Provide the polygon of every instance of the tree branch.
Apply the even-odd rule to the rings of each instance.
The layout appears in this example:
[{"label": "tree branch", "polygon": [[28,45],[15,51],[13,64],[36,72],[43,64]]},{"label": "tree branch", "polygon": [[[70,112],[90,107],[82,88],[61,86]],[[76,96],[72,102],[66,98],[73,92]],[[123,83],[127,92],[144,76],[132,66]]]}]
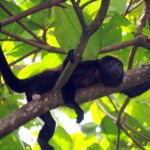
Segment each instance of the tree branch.
[{"label": "tree branch", "polygon": [[[15,21],[24,29],[37,40],[37,41],[41,43],[46,43],[44,41],[40,39],[37,35],[28,28],[19,20]],[[4,11],[8,13],[6,14],[10,14],[8,15],[13,16],[13,14],[1,3],[0,2],[0,7],[4,10],[6,10]]]},{"label": "tree branch", "polygon": [[47,1],[38,5],[35,6],[25,11],[20,13],[5,20],[0,22],[1,26],[4,26],[16,21],[17,21],[27,16],[37,12],[44,9],[54,7],[52,6],[56,6],[65,1],[66,0],[54,0],[50,1]]},{"label": "tree branch", "polygon": [[100,9],[99,10],[97,15],[93,21],[88,27],[88,34],[91,35],[100,27],[103,22],[104,19],[107,13],[110,1],[111,0],[102,0]]},{"label": "tree branch", "polygon": [[5,30],[1,29],[0,32],[11,37],[23,42],[35,47],[39,48],[40,49],[45,49],[51,52],[56,53],[64,54],[64,53],[61,48],[58,48],[47,45],[49,44],[44,44],[38,43],[35,41],[34,41],[27,39],[21,37],[15,34],[9,32]]},{"label": "tree branch", "polygon": [[[97,30],[101,25],[104,20],[105,17],[108,9],[110,0],[102,0],[101,5],[100,7],[97,15],[91,24],[88,27],[88,35],[87,32],[83,29],[82,28],[82,32],[79,40],[77,46],[76,46],[74,55],[75,57],[75,61],[73,65],[72,66],[70,62],[69,62],[63,71],[56,84],[54,88],[54,90],[60,90],[65,84],[68,80],[74,70],[81,58],[85,48],[91,35],[95,32],[97,31]],[[79,13],[77,10],[76,13]],[[73,1],[75,0],[71,0]]]},{"label": "tree branch", "polygon": [[138,35],[136,38],[128,41],[123,42],[110,46],[102,48],[99,53],[106,53],[116,51],[127,47],[132,46],[134,45],[138,47],[139,46],[144,48],[150,50],[150,38],[147,37],[142,35]]},{"label": "tree branch", "polygon": [[[41,100],[37,101],[32,101],[21,108],[17,109],[16,111],[12,113],[8,116],[4,118],[0,121],[0,138],[1,138],[13,131],[30,120],[34,118],[43,114],[51,109],[64,105],[64,101],[62,99],[60,92],[56,91],[52,91],[43,95]],[[117,88],[109,88],[99,84],[89,87],[77,90],[76,99],[77,103],[83,103],[103,96],[108,95],[115,92],[121,91],[124,89],[143,83],[147,81],[150,81],[150,64],[146,64],[148,65],[143,65],[140,67],[136,69],[130,70],[127,72],[125,74],[124,80],[122,84]]]}]

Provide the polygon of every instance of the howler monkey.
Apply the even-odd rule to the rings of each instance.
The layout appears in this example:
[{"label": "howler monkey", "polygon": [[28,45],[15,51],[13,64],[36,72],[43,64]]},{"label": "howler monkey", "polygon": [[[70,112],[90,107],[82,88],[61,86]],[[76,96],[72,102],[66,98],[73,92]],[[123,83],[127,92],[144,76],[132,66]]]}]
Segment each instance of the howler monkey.
[{"label": "howler monkey", "polygon": [[[75,70],[68,81],[61,90],[63,99],[68,106],[74,109],[77,115],[77,123],[80,123],[84,117],[84,115],[83,111],[75,101],[75,97],[76,89],[83,87],[86,87],[96,83],[101,83],[105,86],[112,87],[116,87],[120,85],[123,79],[124,72],[123,69],[123,65],[121,61],[111,56],[106,56],[99,60],[95,60],[83,61],[79,62]],[[72,57],[73,51],[70,51],[62,66],[60,69],[52,70],[47,70],[43,72],[33,76],[26,79],[19,79],[15,77],[10,68],[6,60],[2,50],[0,46],[0,71],[7,85],[8,86],[14,91],[20,93],[25,92],[28,103],[29,102],[33,99],[37,99],[44,93],[52,89],[68,61],[74,62]],[[53,150],[53,147],[48,144],[48,142],[51,138],[53,136],[56,124],[49,111],[39,117],[44,121],[44,125],[41,130],[38,137],[38,142],[42,150]]]}]

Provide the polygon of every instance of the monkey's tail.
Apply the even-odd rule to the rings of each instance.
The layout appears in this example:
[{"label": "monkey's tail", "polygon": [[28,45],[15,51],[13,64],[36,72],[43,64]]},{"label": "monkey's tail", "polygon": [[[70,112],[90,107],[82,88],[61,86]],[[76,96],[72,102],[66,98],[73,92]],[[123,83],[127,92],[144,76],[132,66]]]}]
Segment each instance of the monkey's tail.
[{"label": "monkey's tail", "polygon": [[7,62],[2,50],[1,45],[0,47],[0,71],[5,81],[5,82],[10,88],[11,89],[16,92],[20,93],[24,92],[24,86],[23,88],[24,80],[21,80],[16,77],[12,72]]}]

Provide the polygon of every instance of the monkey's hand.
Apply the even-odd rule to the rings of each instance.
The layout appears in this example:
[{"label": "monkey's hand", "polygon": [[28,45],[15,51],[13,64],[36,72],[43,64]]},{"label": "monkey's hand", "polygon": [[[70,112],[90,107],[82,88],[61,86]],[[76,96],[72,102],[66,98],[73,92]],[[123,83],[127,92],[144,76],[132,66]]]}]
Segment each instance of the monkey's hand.
[{"label": "monkey's hand", "polygon": [[71,49],[68,53],[67,57],[68,61],[70,61],[73,65],[74,63],[74,49]]}]

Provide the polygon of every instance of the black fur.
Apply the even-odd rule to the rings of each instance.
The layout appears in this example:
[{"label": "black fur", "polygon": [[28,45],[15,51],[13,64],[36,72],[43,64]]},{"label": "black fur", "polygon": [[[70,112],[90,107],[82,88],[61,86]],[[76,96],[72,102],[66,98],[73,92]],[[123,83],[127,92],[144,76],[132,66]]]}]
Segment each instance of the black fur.
[{"label": "black fur", "polygon": [[[77,114],[77,123],[79,123],[83,120],[84,116],[84,112],[83,111],[75,101],[75,94],[77,89],[82,87],[86,87],[96,83],[101,83],[105,86],[111,87],[115,87],[119,86],[122,82],[124,73],[123,69],[123,65],[121,61],[111,56],[107,56],[99,60],[80,61],[75,70],[66,84],[62,89],[62,94],[63,98],[68,106],[74,109]],[[33,94],[40,94],[40,95],[48,91],[53,88],[63,69],[66,65],[68,61],[74,62],[73,51],[69,52],[67,57],[64,61],[63,65],[57,69],[53,70],[47,70],[39,74],[38,74],[26,79],[18,79],[12,72],[6,60],[1,48],[0,49],[0,70],[7,85],[14,91],[20,93],[25,92],[27,99],[29,103],[32,99]],[[53,136],[56,124],[50,113],[51,112],[48,112],[40,116],[40,117],[44,122],[45,123],[39,134],[38,138],[38,142],[43,150],[53,150],[53,147],[48,144],[48,142],[51,138]]]},{"label": "black fur", "polygon": [[123,93],[127,95],[131,98],[135,97],[140,95],[149,89],[150,89],[150,81],[145,83],[144,83],[130,88],[122,91],[122,93]]}]

